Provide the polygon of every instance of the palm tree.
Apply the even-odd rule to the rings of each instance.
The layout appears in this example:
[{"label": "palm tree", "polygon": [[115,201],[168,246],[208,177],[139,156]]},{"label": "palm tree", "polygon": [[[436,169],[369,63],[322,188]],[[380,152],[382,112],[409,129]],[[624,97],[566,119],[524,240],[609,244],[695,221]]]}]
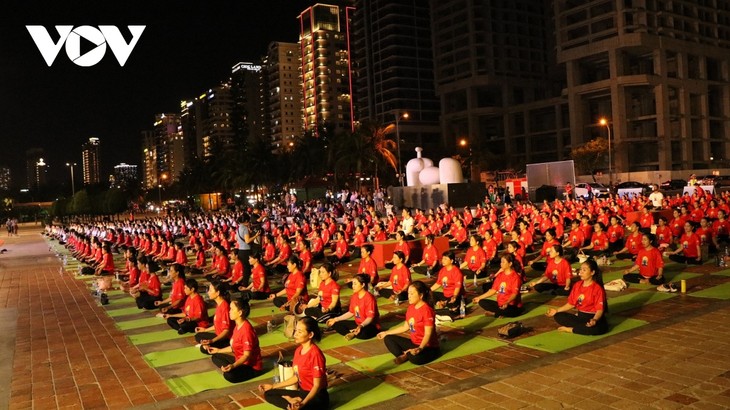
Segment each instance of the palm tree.
[{"label": "palm tree", "polygon": [[334,167],[336,175],[355,173],[356,176],[360,176],[371,163],[375,174],[380,164],[385,164],[396,170],[396,157],[393,153],[397,146],[397,142],[387,137],[393,126],[383,127],[370,122],[361,124],[354,132],[344,132],[337,136],[333,152],[335,156]]}]

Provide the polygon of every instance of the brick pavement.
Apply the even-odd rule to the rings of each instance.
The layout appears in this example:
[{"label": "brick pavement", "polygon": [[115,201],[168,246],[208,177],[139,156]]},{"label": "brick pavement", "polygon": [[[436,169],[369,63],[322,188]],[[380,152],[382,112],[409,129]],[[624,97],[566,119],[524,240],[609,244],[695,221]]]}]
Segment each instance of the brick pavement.
[{"label": "brick pavement", "polygon": [[[683,295],[630,312],[630,317],[650,321],[650,325],[558,354],[549,354],[511,344],[489,351],[384,376],[383,380],[406,390],[409,394],[380,404],[375,408],[450,408],[523,407],[554,408],[558,407],[673,408],[684,406],[699,408],[730,408],[730,360],[727,356],[730,329],[717,324],[729,323],[730,303]],[[60,263],[49,253],[36,228],[21,230],[21,237],[8,240],[9,253],[0,258],[0,308],[17,308],[18,313],[10,408],[211,408],[230,409],[262,403],[255,391],[233,387],[176,399],[156,371],[148,367],[141,354],[96,303],[83,282],[58,273]],[[352,358],[365,356],[380,348],[374,341],[337,349],[335,355]],[[361,374],[344,365],[337,365],[343,376],[339,383],[362,378]],[[531,319],[531,325],[541,329],[555,326],[543,317]]]}]

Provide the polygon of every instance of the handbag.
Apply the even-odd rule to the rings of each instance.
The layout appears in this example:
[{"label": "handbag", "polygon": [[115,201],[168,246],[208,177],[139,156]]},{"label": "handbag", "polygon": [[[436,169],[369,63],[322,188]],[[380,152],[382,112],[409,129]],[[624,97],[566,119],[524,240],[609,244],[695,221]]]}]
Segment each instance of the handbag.
[{"label": "handbag", "polygon": [[626,290],[628,286],[626,282],[622,279],[616,279],[604,284],[604,289],[608,291],[621,291]]},{"label": "handbag", "polygon": [[[284,361],[281,351],[279,354],[279,360],[277,361],[278,373],[280,381],[284,381],[294,376],[293,362],[289,361]],[[297,390],[299,385],[295,384],[290,386],[285,387],[284,389],[289,390]]]},{"label": "handbag", "polygon": [[498,328],[498,335],[502,338],[510,339],[518,336],[522,334],[527,331],[527,330],[520,321],[513,321],[515,322],[510,322]]}]

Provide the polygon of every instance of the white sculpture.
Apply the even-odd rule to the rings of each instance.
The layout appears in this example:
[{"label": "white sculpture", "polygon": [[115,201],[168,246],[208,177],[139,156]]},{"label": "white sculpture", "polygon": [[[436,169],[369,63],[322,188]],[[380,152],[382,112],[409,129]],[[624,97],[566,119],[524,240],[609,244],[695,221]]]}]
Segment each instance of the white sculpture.
[{"label": "white sculpture", "polygon": [[415,149],[417,157],[409,161],[406,167],[406,176],[407,186],[413,187],[423,185],[428,185],[444,183],[463,183],[464,181],[460,163],[456,160],[452,158],[443,158],[439,163],[439,167],[436,167],[431,159],[422,157],[423,150],[420,146]]}]

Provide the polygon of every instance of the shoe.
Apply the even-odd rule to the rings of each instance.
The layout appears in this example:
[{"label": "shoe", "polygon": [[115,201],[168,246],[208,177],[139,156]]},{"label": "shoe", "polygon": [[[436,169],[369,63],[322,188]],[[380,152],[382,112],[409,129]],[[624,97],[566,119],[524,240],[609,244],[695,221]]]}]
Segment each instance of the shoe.
[{"label": "shoe", "polygon": [[344,336],[345,340],[350,341],[356,337],[356,336],[352,331]]},{"label": "shoe", "polygon": [[529,287],[526,285],[522,285],[520,289],[520,293],[523,294],[529,293],[530,291]]},{"label": "shoe", "polygon": [[399,365],[404,363],[409,360],[406,354],[402,354],[402,355],[395,357],[393,361],[395,363],[393,364]]},{"label": "shoe", "polygon": [[670,293],[675,293],[679,290],[674,283],[669,283],[667,287],[668,287]]},{"label": "shoe", "polygon": [[435,318],[435,320],[440,322],[443,323],[453,322],[453,318],[451,316],[447,315],[436,315]]},{"label": "shoe", "polygon": [[[660,292],[671,292],[671,287],[666,284],[661,284],[663,285],[659,285],[656,289]],[[676,293],[676,288],[675,291]]]}]

